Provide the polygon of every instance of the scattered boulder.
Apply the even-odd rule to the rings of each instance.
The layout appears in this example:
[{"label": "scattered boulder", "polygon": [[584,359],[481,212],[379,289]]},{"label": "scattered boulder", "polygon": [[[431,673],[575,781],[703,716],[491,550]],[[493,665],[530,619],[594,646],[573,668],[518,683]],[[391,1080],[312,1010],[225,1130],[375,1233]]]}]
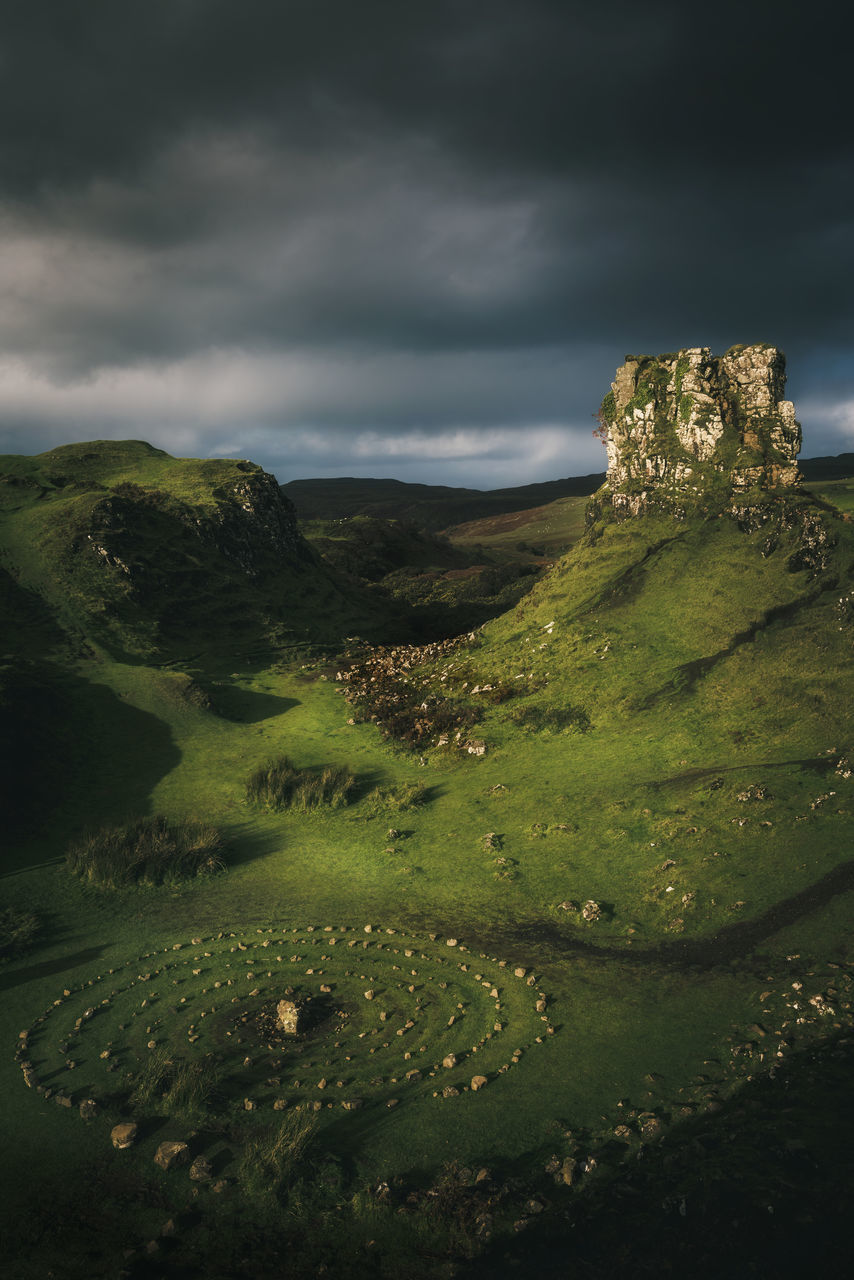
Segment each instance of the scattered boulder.
[{"label": "scattered boulder", "polygon": [[211,1179],[213,1170],[211,1164],[204,1155],[200,1155],[195,1158],[190,1167],[189,1174],[191,1180],[198,1182],[205,1182]]},{"label": "scattered boulder", "polygon": [[81,1118],[88,1121],[96,1117],[98,1113],[98,1107],[96,1101],[90,1098],[80,1102],[79,1107],[79,1111]]},{"label": "scattered boulder", "polygon": [[582,915],[583,919],[589,922],[595,922],[601,919],[602,913],[602,909],[600,904],[593,900],[587,900],[582,907]]},{"label": "scattered boulder", "polygon": [[644,1113],[639,1118],[639,1125],[642,1138],[646,1141],[652,1141],[658,1138],[661,1134],[663,1130],[663,1125],[661,1120],[653,1114],[649,1113]]},{"label": "scattered boulder", "polygon": [[488,1082],[487,1076],[479,1075],[475,1075],[471,1081],[471,1087],[472,1091],[477,1091],[483,1088]]},{"label": "scattered boulder", "polygon": [[111,1129],[111,1139],[113,1147],[118,1150],[126,1149],[133,1145],[138,1133],[138,1125],[133,1122],[119,1123]]},{"label": "scattered boulder", "polygon": [[189,1147],[187,1143],[180,1141],[165,1141],[159,1145],[155,1154],[154,1161],[163,1170],[168,1170],[186,1163],[189,1159]]}]

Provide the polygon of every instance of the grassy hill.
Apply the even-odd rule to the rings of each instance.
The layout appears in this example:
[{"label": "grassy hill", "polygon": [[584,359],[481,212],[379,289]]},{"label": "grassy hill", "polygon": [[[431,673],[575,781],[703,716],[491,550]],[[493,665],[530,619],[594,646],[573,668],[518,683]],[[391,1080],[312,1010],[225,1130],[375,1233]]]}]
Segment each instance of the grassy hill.
[{"label": "grassy hill", "polygon": [[[332,635],[352,598],[305,549],[281,554],[288,507],[264,509],[251,464],[187,462],[186,469],[143,445],[87,453],[7,460],[0,605],[16,624],[4,633],[7,807],[16,824],[4,850],[0,923],[5,1151],[40,1151],[26,1174],[12,1158],[1,1169],[7,1263],[20,1278],[146,1275],[411,1277],[583,1274],[804,1275],[804,1266],[828,1268],[846,1233],[852,1128],[845,1102],[854,1016],[854,941],[852,937],[854,528],[839,506],[803,493],[706,520],[647,515],[580,530],[568,499],[511,529],[498,525],[459,536],[574,543],[524,598],[471,634],[418,646],[342,642],[341,654],[273,644],[277,633]],[[225,869],[194,878],[110,889],[69,873],[65,851],[102,827],[133,829],[156,815],[173,824],[204,820],[222,833]],[[323,778],[351,779],[335,804],[260,800],[247,784],[284,757],[304,796],[323,795]],[[181,576],[120,596],[124,570],[86,557],[90,534],[115,562],[149,564],[169,546]],[[187,1160],[209,1162],[208,1178],[154,1163],[163,1141],[187,1142]],[[289,1039],[276,1029],[276,1008],[287,993],[304,1004],[304,1030]],[[243,617],[217,624],[220,593],[239,588]],[[116,1151],[109,1136],[118,1122],[139,1125],[131,1147]],[[189,527],[207,511],[217,536],[208,543]],[[229,530],[252,528],[251,547]]]},{"label": "grassy hill", "polygon": [[140,441],[106,442],[65,446],[35,457],[0,456],[0,547],[5,570],[23,590],[36,595],[65,631],[129,656],[164,659],[214,647],[226,652],[241,646],[336,638],[368,620],[361,601],[334,581],[300,535],[292,511],[273,480],[256,465],[245,461],[177,459]]},{"label": "grassy hill", "polygon": [[604,472],[591,475],[488,491],[409,483],[389,479],[337,478],[325,480],[295,480],[282,486],[283,492],[293,503],[302,520],[330,520],[360,515],[408,521],[434,532],[467,521],[538,506],[562,497],[590,495],[602,484]]}]

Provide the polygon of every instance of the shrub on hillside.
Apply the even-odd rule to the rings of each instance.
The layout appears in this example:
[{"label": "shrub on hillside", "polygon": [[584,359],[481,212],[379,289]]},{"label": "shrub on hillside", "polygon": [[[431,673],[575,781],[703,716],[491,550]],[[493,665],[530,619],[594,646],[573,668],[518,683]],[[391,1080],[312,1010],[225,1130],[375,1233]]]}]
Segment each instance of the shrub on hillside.
[{"label": "shrub on hillside", "polygon": [[302,1168],[305,1154],[312,1140],[316,1126],[316,1120],[304,1112],[293,1110],[285,1113],[279,1126],[256,1133],[248,1139],[240,1154],[237,1167],[237,1181],[242,1191],[253,1200],[277,1195],[296,1172]]},{"label": "shrub on hillside", "polygon": [[27,950],[32,944],[38,933],[40,925],[39,918],[31,911],[10,906],[0,910],[0,959],[12,958]]},{"label": "shrub on hillside", "polygon": [[145,1062],[134,1083],[130,1101],[138,1108],[154,1107],[158,1111],[187,1118],[197,1117],[203,1113],[218,1089],[220,1077],[218,1069],[210,1063],[191,1062],[172,1056],[169,1051],[161,1049],[153,1053]]},{"label": "shrub on hillside", "polygon": [[336,808],[349,803],[356,779],[346,766],[328,766],[320,771],[297,768],[288,757],[283,756],[255,770],[245,784],[248,799],[273,810],[296,809],[304,812],[324,806]]},{"label": "shrub on hillside", "polygon": [[66,862],[70,870],[81,878],[103,887],[115,888],[134,883],[157,884],[187,879],[203,873],[219,870],[224,866],[222,838],[218,830],[210,824],[188,821],[169,823],[165,817],[159,815],[120,826],[107,828],[88,834],[70,846],[66,855]]},{"label": "shrub on hillside", "polygon": [[591,726],[589,714],[582,708],[568,704],[562,707],[526,706],[513,709],[510,714],[511,721],[521,728],[532,731],[550,730],[561,731],[572,729],[581,732],[587,731]]},{"label": "shrub on hillside", "polygon": [[405,783],[395,786],[374,788],[365,798],[361,808],[362,816],[369,819],[393,812],[407,811],[426,803],[428,796],[428,788],[418,783]]}]

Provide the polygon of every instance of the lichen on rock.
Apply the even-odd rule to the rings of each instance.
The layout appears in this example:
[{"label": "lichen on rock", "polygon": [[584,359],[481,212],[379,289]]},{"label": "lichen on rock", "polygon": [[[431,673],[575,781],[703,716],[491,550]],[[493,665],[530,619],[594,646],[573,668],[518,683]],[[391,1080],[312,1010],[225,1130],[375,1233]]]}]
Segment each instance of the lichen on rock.
[{"label": "lichen on rock", "polygon": [[683,513],[689,510],[720,511],[758,490],[795,490],[801,482],[796,460],[802,440],[792,403],[783,399],[785,380],[785,356],[773,346],[734,346],[721,357],[712,356],[708,348],[691,348],[659,356],[627,356],[599,410],[609,460],[604,498],[619,516],[638,514],[652,507],[661,507]]}]

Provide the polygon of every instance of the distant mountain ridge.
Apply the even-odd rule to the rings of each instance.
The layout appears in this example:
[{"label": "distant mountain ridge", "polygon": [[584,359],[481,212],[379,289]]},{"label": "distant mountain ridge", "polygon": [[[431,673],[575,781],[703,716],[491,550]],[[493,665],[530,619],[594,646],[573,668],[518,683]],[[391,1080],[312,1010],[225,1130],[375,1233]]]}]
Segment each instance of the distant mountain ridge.
[{"label": "distant mountain ridge", "polygon": [[362,515],[411,521],[431,530],[440,530],[466,521],[541,506],[560,498],[591,495],[604,482],[605,472],[596,472],[589,475],[486,491],[460,487],[437,486],[386,479],[343,477],[326,480],[320,479],[295,480],[280,487],[294,505],[300,520],[334,519]]},{"label": "distant mountain ridge", "polygon": [[[325,520],[363,515],[389,519],[409,520],[435,532],[462,523],[545,505],[560,498],[592,495],[604,483],[606,472],[601,472],[520,486],[489,490],[421,484],[389,479],[349,477],[295,480],[280,487],[293,504],[300,520]],[[854,453],[847,453],[799,460],[798,465],[806,483],[854,477]]]},{"label": "distant mountain ridge", "polygon": [[845,452],[834,456],[819,456],[809,459],[800,459],[798,464],[804,478],[808,482],[843,479],[854,476],[854,452]]}]

